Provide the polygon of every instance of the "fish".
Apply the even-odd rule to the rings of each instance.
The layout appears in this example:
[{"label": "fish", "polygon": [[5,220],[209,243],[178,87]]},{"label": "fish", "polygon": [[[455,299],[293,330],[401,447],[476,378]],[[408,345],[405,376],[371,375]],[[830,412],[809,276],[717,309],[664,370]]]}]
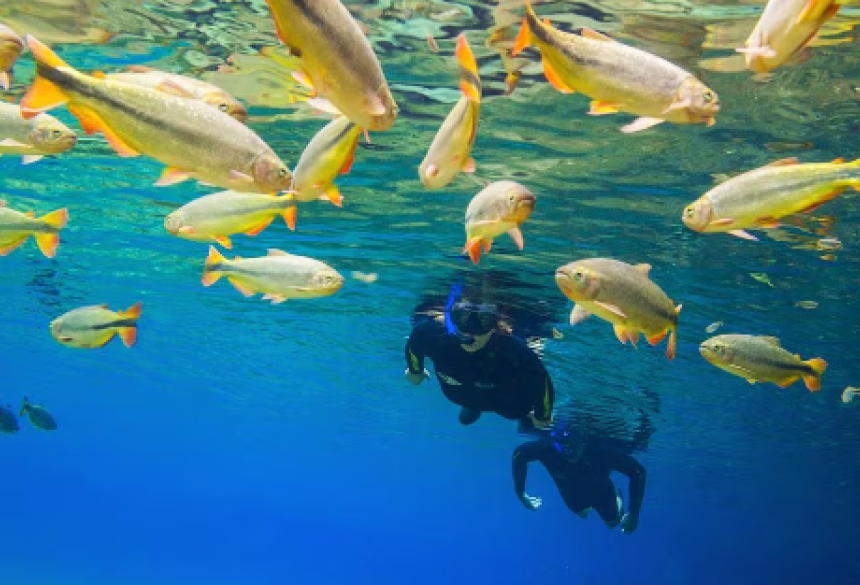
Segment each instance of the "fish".
[{"label": "fish", "polygon": [[681,219],[689,229],[702,233],[725,232],[744,239],[757,240],[747,229],[765,229],[779,227],[779,218],[800,212],[809,213],[838,196],[849,186],[860,191],[860,159],[845,164],[842,158],[829,163],[799,163],[797,158],[786,158],[733,177],[711,189],[683,210]]},{"label": "fish", "polygon": [[820,358],[804,360],[797,354],[793,354],[782,348],[779,338],[768,336],[763,336],[732,334],[723,334],[711,338],[701,343],[699,352],[712,365],[745,379],[751,384],[758,382],[773,382],[784,389],[802,378],[808,390],[812,392],[820,390],[821,378],[827,367],[827,362]]},{"label": "fish", "polygon": [[666,121],[676,123],[713,125],[720,109],[719,96],[689,72],[662,58],[642,50],[625,45],[591,29],[583,28],[581,35],[566,33],[552,27],[549,21],[541,22],[527,1],[527,11],[519,34],[516,39],[512,55],[517,55],[526,47],[534,44],[540,48],[545,76],[552,86],[560,92],[569,94],[579,92],[592,98],[589,114],[598,115],[625,112],[639,116],[635,121],[621,128],[624,133],[641,131]]},{"label": "fish", "polygon": [[360,127],[372,131],[386,131],[393,125],[398,113],[398,107],[391,93],[376,55],[359,25],[340,0],[266,0],[276,26],[277,34],[282,43],[301,59],[301,69],[293,74],[299,81],[316,92],[316,105],[325,110],[320,101],[326,101]]},{"label": "fish", "polygon": [[59,237],[59,231],[66,226],[68,219],[68,210],[63,208],[36,219],[34,212],[23,213],[9,208],[4,200],[0,200],[0,256],[6,256],[23,244],[32,235],[38,247],[44,256],[52,259],[55,255],[60,242]]},{"label": "fish", "polygon": [[124,72],[101,74],[101,78],[159,90],[176,96],[199,100],[210,105],[242,122],[246,121],[248,113],[246,107],[223,89],[213,84],[183,75],[175,74],[139,65],[132,65]]},{"label": "fish", "polygon": [[290,170],[261,138],[242,123],[201,102],[176,96],[157,90],[82,74],[65,63],[47,47],[32,36],[27,36],[27,42],[37,62],[36,79],[20,103],[24,117],[32,117],[38,113],[67,103],[69,110],[80,122],[87,133],[101,132],[115,151],[122,157],[133,157],[146,154],[168,166],[155,185],[170,185],[192,178],[227,189],[245,192],[269,193],[288,189],[292,179]]},{"label": "fish", "polygon": [[224,276],[241,293],[247,297],[264,292],[263,298],[277,304],[292,298],[316,298],[332,295],[342,287],[344,279],[337,271],[320,261],[307,257],[291,254],[275,249],[270,249],[266,257],[227,260],[212,245],[206,260],[202,280],[203,286],[210,286]]},{"label": "fish", "polygon": [[23,49],[23,42],[20,36],[7,26],[0,22],[0,85],[5,91],[9,90],[11,80],[10,75],[13,66],[19,57]]},{"label": "fish", "polygon": [[50,431],[59,428],[53,415],[42,406],[30,403],[25,396],[18,416],[23,417],[26,415],[34,426],[40,429]]},{"label": "fish", "polygon": [[860,388],[850,387],[846,387],[841,396],[842,402],[846,404],[852,402],[854,398],[860,394]]},{"label": "fish", "polygon": [[593,258],[571,262],[557,269],[555,277],[557,284],[565,296],[574,301],[575,305],[570,317],[570,325],[576,325],[593,314],[610,323],[619,341],[625,344],[629,341],[635,346],[638,342],[640,332],[644,334],[649,344],[653,346],[659,343],[669,334],[667,356],[671,361],[676,355],[676,338],[682,304],[675,306],[663,290],[649,278],[651,266],[647,264],[631,265],[621,261],[607,258]]},{"label": "fish", "polygon": [[50,331],[55,340],[68,347],[89,349],[103,347],[118,335],[124,344],[130,348],[136,344],[138,329],[138,323],[142,310],[142,303],[139,302],[126,310],[117,312],[110,310],[106,304],[81,307],[68,312],[54,320],[50,324]]},{"label": "fish", "polygon": [[291,230],[295,230],[295,202],[291,193],[283,195],[246,193],[231,191],[222,191],[195,199],[167,216],[164,223],[166,230],[173,235],[189,240],[200,242],[214,241],[229,249],[232,245],[229,235],[241,233],[251,236],[257,235],[267,227],[277,215],[281,215]]},{"label": "fish", "polygon": [[523,250],[524,246],[523,236],[520,227],[530,216],[536,204],[536,196],[524,186],[513,181],[498,181],[490,184],[472,198],[466,210],[465,219],[466,242],[463,253],[468,255],[474,264],[478,264],[482,251],[487,254],[491,249],[494,238],[506,233],[510,235],[519,250]]},{"label": "fish", "polygon": [[419,178],[425,187],[432,190],[438,190],[450,183],[460,172],[473,173],[476,167],[474,159],[470,157],[470,152],[475,141],[479,122],[481,95],[482,88],[475,57],[464,34],[459,34],[457,41],[456,54],[459,65],[461,97],[447,117],[435,136],[424,159],[419,167]]},{"label": "fish", "polygon": [[805,301],[799,301],[795,302],[795,306],[803,309],[812,310],[816,309],[819,305],[819,303],[815,301],[807,300]]},{"label": "fish", "polygon": [[713,333],[719,329],[723,326],[723,322],[722,321],[718,321],[713,323],[712,323],[705,328],[705,330],[708,334]]},{"label": "fish", "polygon": [[350,172],[355,158],[355,154],[362,129],[344,115],[331,121],[316,134],[306,146],[295,168],[294,177],[291,189],[299,202],[308,202],[321,199],[330,201],[337,206],[342,206],[342,196],[334,181],[339,174],[345,174]]},{"label": "fish", "polygon": [[5,406],[0,405],[0,432],[11,434],[17,433],[20,429],[18,419],[15,414],[9,406]]},{"label": "fish", "polygon": [[29,119],[24,118],[19,106],[0,102],[0,155],[21,155],[23,164],[28,164],[38,161],[46,155],[57,154],[67,151],[74,147],[77,142],[77,134],[53,116],[43,113]]},{"label": "fish", "polygon": [[836,15],[840,7],[836,0],[769,0],[754,29],[742,47],[735,50],[743,54],[746,67],[756,73],[766,73],[775,69],[790,59],[814,39],[822,25],[829,19]]}]

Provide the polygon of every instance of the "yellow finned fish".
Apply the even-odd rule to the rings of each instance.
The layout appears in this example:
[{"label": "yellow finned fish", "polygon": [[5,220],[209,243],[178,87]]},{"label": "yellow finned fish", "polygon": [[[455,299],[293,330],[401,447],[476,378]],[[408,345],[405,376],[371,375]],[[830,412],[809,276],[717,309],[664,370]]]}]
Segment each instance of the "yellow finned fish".
[{"label": "yellow finned fish", "polygon": [[236,191],[266,193],[289,189],[291,174],[287,167],[258,135],[238,121],[203,103],[152,89],[85,75],[70,67],[48,48],[29,35],[27,40],[37,62],[37,73],[34,83],[20,104],[25,117],[67,103],[70,111],[80,122],[87,133],[101,132],[120,156],[148,155],[166,164],[167,168],[156,185],[170,185],[193,177],[201,181]]},{"label": "yellow finned fish", "polygon": [[758,239],[744,230],[777,227],[779,218],[800,212],[808,213],[839,195],[849,186],[859,189],[860,183],[860,159],[846,164],[841,158],[829,163],[812,163],[798,164],[796,157],[778,161],[731,178],[713,188],[683,210],[682,221],[689,229],[703,233],[726,232],[745,239]]},{"label": "yellow finned fish", "polygon": [[53,336],[57,341],[69,347],[90,349],[103,347],[117,335],[127,347],[131,347],[136,343],[137,335],[137,323],[141,315],[142,303],[139,302],[125,311],[116,312],[109,309],[107,305],[100,305],[84,307],[72,310],[51,322],[50,329]]},{"label": "yellow finned fish", "polygon": [[239,233],[255,236],[265,229],[277,215],[281,215],[291,230],[295,230],[295,202],[291,194],[284,195],[244,193],[229,191],[224,191],[197,198],[167,216],[165,220],[165,227],[168,232],[179,237],[194,241],[215,241],[227,248],[231,248],[232,244],[228,236]]},{"label": "yellow finned fish", "polygon": [[688,72],[664,59],[642,50],[625,45],[585,27],[581,36],[557,30],[547,22],[541,22],[527,1],[527,12],[512,53],[516,55],[527,46],[534,44],[540,48],[545,76],[554,87],[563,93],[580,92],[592,98],[590,115],[601,115],[622,111],[637,115],[638,119],[622,128],[624,132],[634,132],[646,129],[665,121],[680,123],[703,123],[713,125],[720,106],[717,94]]},{"label": "yellow finned fish", "polygon": [[5,201],[0,200],[0,255],[6,256],[21,245],[32,235],[43,255],[49,258],[53,258],[60,243],[58,232],[67,224],[68,214],[65,208],[52,212],[40,218],[36,218],[34,212],[24,213],[7,208]]},{"label": "yellow finned fish", "polygon": [[784,63],[813,40],[824,22],[836,15],[840,7],[835,0],[769,0],[755,28],[745,43],[744,47],[736,50],[744,55],[747,68],[757,73],[763,73],[771,71]]},{"label": "yellow finned fish", "polygon": [[449,183],[461,172],[475,172],[475,161],[469,155],[477,134],[479,121],[481,94],[482,89],[475,58],[464,34],[460,34],[457,40],[456,55],[459,63],[460,77],[460,88],[463,95],[449,114],[436,135],[419,169],[420,181],[429,189],[441,189]]},{"label": "yellow finned fish", "polygon": [[342,197],[334,181],[338,174],[346,174],[351,170],[362,129],[345,116],[340,116],[326,125],[313,137],[304,150],[295,168],[292,190],[299,202],[308,202],[320,199],[327,199],[337,206],[342,206]]},{"label": "yellow finned fish", "polygon": [[328,296],[336,292],[342,287],[344,279],[337,271],[320,261],[307,257],[289,254],[280,250],[269,249],[267,257],[243,259],[238,257],[231,261],[223,257],[214,247],[210,247],[210,253],[206,260],[202,282],[206,286],[213,284],[222,276],[226,276],[230,283],[246,297],[259,293],[264,293],[264,299],[270,299],[274,305],[290,298],[314,298]]},{"label": "yellow finned fish", "polygon": [[594,258],[572,262],[556,270],[556,281],[563,294],[576,303],[570,318],[571,325],[575,325],[593,314],[611,323],[617,338],[623,343],[630,341],[636,346],[640,332],[644,334],[650,345],[657,345],[670,332],[667,350],[668,359],[673,359],[676,351],[676,336],[681,305],[676,306],[649,277],[651,266],[647,264],[632,265],[608,258]]},{"label": "yellow finned fish", "polygon": [[67,151],[76,145],[77,139],[76,133],[54,117],[47,114],[40,114],[33,118],[28,119],[24,118],[19,106],[0,102],[0,156],[6,154],[21,155],[23,164],[27,164],[38,161],[45,155],[56,154]]},{"label": "yellow finned fish", "polygon": [[132,65],[128,67],[128,71],[107,74],[102,78],[159,90],[181,97],[202,101],[243,122],[247,119],[247,109],[225,90],[208,82],[143,66]]},{"label": "yellow finned fish", "polygon": [[747,380],[751,384],[758,382],[772,382],[784,388],[802,378],[807,388],[812,392],[820,390],[821,377],[828,365],[823,359],[817,358],[805,361],[796,354],[792,354],[781,347],[779,340],[774,337],[732,334],[714,336],[700,344],[700,352],[707,361],[721,369]]},{"label": "yellow finned fish", "polygon": [[13,66],[21,54],[23,47],[23,41],[13,30],[0,22],[0,85],[4,90],[8,91],[10,84],[10,73]]},{"label": "yellow finned fish", "polygon": [[468,205],[465,216],[466,244],[463,252],[468,254],[474,264],[478,264],[482,250],[486,253],[490,252],[494,238],[508,232],[520,251],[524,248],[523,236],[520,227],[530,216],[536,204],[536,196],[521,184],[511,181],[499,181],[490,184],[477,194]]},{"label": "yellow finned fish", "polygon": [[399,111],[392,96],[378,60],[370,44],[356,21],[339,0],[267,0],[280,40],[302,61],[302,70],[294,74],[302,83],[314,89],[319,97],[330,102],[339,111],[360,127],[375,131],[388,130],[393,124]]}]

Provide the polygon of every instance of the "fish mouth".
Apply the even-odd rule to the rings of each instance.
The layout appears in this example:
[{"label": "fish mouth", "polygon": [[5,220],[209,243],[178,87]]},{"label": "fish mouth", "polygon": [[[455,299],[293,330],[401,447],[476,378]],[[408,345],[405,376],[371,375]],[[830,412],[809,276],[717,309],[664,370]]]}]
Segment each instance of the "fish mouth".
[{"label": "fish mouth", "polygon": [[712,349],[704,345],[700,345],[699,351],[703,358],[707,360],[710,364],[717,364],[717,359],[716,355]]},{"label": "fish mouth", "polygon": [[557,284],[563,293],[570,298],[574,298],[576,289],[571,282],[572,278],[565,270],[559,269],[555,271],[555,279]]}]

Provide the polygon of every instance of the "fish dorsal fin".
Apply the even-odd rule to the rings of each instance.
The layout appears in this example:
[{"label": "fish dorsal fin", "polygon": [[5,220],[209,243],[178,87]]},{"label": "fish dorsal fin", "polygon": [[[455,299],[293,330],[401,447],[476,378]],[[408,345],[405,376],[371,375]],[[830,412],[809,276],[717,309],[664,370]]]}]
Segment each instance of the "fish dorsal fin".
[{"label": "fish dorsal fin", "polygon": [[772,336],[762,336],[761,339],[766,342],[772,345],[777,347],[781,347],[781,343],[779,339],[779,338]]},{"label": "fish dorsal fin", "polygon": [[772,162],[765,166],[771,167],[784,166],[799,164],[798,158],[794,157],[789,157]]},{"label": "fish dorsal fin", "polygon": [[652,267],[650,264],[646,263],[642,263],[634,266],[635,269],[642,274],[646,276],[648,276]]},{"label": "fish dorsal fin", "polygon": [[581,36],[589,39],[608,42],[618,42],[614,40],[614,39],[587,27],[583,27],[581,30]]},{"label": "fish dorsal fin", "polygon": [[281,250],[275,249],[268,249],[268,253],[267,255],[272,257],[283,256],[292,256],[292,254],[290,254]]}]

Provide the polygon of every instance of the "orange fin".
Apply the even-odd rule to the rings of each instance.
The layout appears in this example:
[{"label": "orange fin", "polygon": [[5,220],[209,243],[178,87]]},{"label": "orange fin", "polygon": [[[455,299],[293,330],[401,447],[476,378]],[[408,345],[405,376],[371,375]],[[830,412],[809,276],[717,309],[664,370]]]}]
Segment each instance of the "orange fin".
[{"label": "orange fin", "polygon": [[296,227],[297,213],[297,207],[294,205],[282,211],[282,216],[284,220],[288,227],[291,231],[295,231]]},{"label": "orange fin", "polygon": [[57,249],[60,243],[60,239],[58,233],[37,233],[35,236],[35,240],[38,247],[45,257],[50,258],[55,257]]},{"label": "orange fin", "polygon": [[230,283],[242,294],[247,297],[253,296],[256,292],[248,286],[239,281],[237,278],[230,276],[226,277]]},{"label": "orange fin", "polygon": [[[673,360],[676,354],[676,330],[673,328],[671,331],[667,348],[667,357],[669,360]],[[680,312],[680,305],[676,310],[676,312]]]},{"label": "orange fin", "polygon": [[520,30],[516,38],[511,52],[511,56],[516,56],[527,47],[531,45],[532,37],[527,17],[524,16]]},{"label": "orange fin", "polygon": [[473,238],[468,240],[464,248],[464,253],[468,253],[471,260],[474,264],[478,264],[481,256],[481,250],[482,238]]},{"label": "orange fin", "polygon": [[266,220],[256,226],[245,232],[245,235],[251,236],[255,236],[262,232],[267,227],[268,227],[275,217],[273,216]]},{"label": "orange fin", "polygon": [[61,88],[39,74],[39,67],[44,67],[50,69],[55,69],[60,67],[69,68],[67,64],[55,54],[52,50],[32,36],[28,35],[26,41],[37,62],[37,71],[34,82],[20,103],[21,112],[23,117],[28,119],[34,117],[37,113],[57,107],[68,102],[69,98]]},{"label": "orange fin", "polygon": [[650,337],[646,336],[646,339],[651,346],[654,346],[658,344],[663,341],[667,334],[668,330],[667,330],[657,334]]},{"label": "orange fin", "polygon": [[226,260],[218,251],[214,246],[210,246],[209,250],[209,254],[205,262],[204,269],[204,273],[201,280],[203,285],[208,287],[217,281],[223,274],[220,270],[221,266]]},{"label": "orange fin", "polygon": [[212,236],[212,239],[223,247],[227,249],[232,249],[232,243],[229,237],[220,235],[215,235],[217,236]]},{"label": "orange fin", "polygon": [[359,139],[359,135],[356,135],[353,141],[348,155],[343,165],[339,171],[339,174],[348,174],[351,170],[354,163],[357,146]]},{"label": "orange fin", "polygon": [[69,105],[67,109],[79,120],[87,134],[92,134],[96,132],[101,132],[104,136],[112,148],[122,157],[139,157],[141,153],[127,144],[95,111],[81,106]]},{"label": "orange fin", "polygon": [[193,174],[193,172],[179,169],[167,166],[164,170],[157,181],[153,184],[156,186],[168,186],[180,183],[190,178]]},{"label": "orange fin", "polygon": [[324,193],[324,197],[337,207],[343,207],[343,198],[337,186],[331,183]]},{"label": "orange fin", "polygon": [[6,256],[19,247],[27,240],[28,236],[24,236],[11,242],[3,247],[0,247],[0,256]]},{"label": "orange fin", "polygon": [[131,347],[135,345],[137,338],[137,327],[125,327],[117,330],[118,335],[126,347]]},{"label": "orange fin", "polygon": [[828,365],[826,361],[820,358],[814,358],[803,363],[812,368],[813,373],[807,374],[803,374],[803,379],[806,386],[809,391],[814,392],[820,390],[821,384],[821,376],[826,370]]},{"label": "orange fin", "polygon": [[590,104],[590,109],[588,113],[590,115],[602,115],[618,113],[619,110],[617,109],[616,105],[608,102],[604,102],[596,100],[593,100]]},{"label": "orange fin", "polygon": [[569,94],[575,93],[575,90],[568,85],[555,70],[547,59],[543,57],[542,61],[544,74],[549,83],[557,90],[562,93]]},{"label": "orange fin", "polygon": [[622,344],[626,344],[628,340],[628,333],[626,327],[623,325],[617,324],[613,324],[613,330],[617,338]]},{"label": "orange fin", "polygon": [[142,313],[142,302],[139,302],[124,311],[119,312],[120,317],[130,319],[139,319]]},{"label": "orange fin", "polygon": [[481,84],[476,60],[466,38],[465,33],[461,33],[457,39],[455,54],[459,63],[460,71],[460,89],[463,95],[472,102],[479,103],[481,100]]}]

